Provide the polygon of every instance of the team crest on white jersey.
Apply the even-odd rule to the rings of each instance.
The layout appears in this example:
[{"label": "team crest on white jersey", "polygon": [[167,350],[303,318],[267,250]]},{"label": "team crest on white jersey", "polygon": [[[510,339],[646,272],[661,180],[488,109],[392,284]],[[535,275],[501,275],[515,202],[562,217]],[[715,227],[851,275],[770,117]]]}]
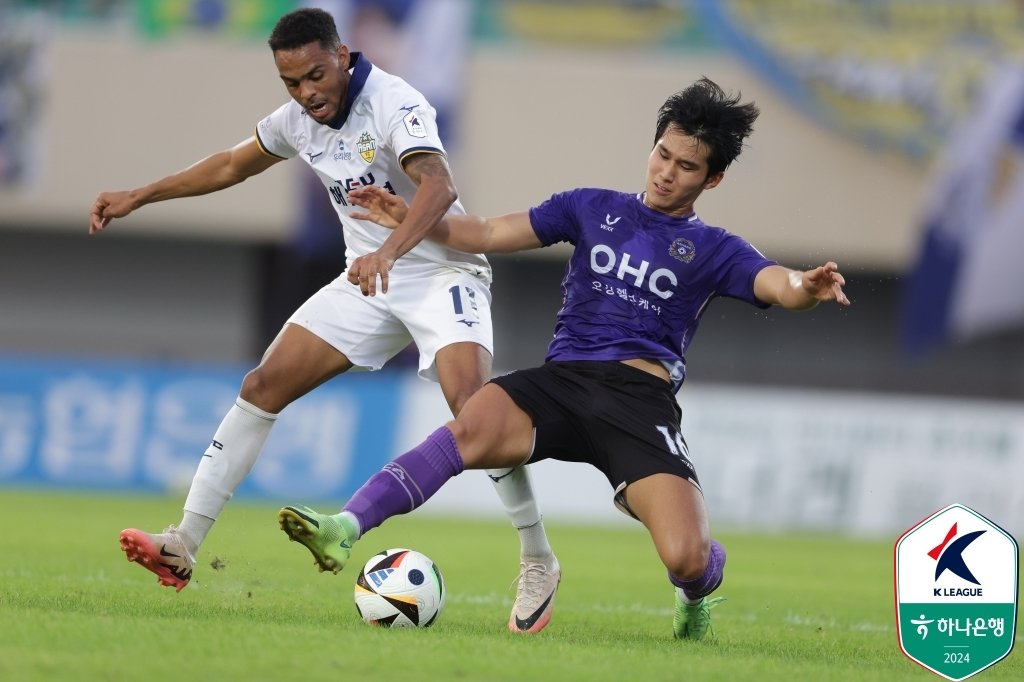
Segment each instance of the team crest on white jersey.
[{"label": "team crest on white jersey", "polygon": [[368,132],[364,131],[357,140],[356,147],[358,152],[366,163],[372,163],[375,157],[376,147],[376,142],[374,137]]}]

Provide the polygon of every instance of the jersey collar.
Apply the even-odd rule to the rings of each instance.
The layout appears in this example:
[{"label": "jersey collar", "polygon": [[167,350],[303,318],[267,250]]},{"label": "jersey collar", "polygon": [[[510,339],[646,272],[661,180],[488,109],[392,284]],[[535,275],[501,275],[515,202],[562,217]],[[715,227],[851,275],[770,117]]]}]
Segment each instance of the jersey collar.
[{"label": "jersey collar", "polygon": [[346,121],[351,111],[353,103],[361,92],[372,68],[372,63],[360,52],[351,52],[352,63],[351,75],[346,94],[344,105],[336,118],[327,125],[334,129],[340,129]]},{"label": "jersey collar", "polygon": [[638,192],[635,197],[645,215],[659,222],[675,227],[679,227],[679,221],[683,221],[689,224],[703,224],[694,211],[682,216],[675,216],[661,212],[647,206],[645,202],[645,198],[646,192]]}]

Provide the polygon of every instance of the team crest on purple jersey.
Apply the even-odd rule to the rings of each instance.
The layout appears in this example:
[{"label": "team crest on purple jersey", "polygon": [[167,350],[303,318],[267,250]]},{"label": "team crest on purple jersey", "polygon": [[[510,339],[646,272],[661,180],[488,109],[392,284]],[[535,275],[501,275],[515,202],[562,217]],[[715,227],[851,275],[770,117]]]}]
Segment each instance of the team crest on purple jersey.
[{"label": "team crest on purple jersey", "polygon": [[694,244],[690,240],[683,238],[678,238],[672,242],[669,248],[669,254],[674,258],[685,263],[690,263],[694,259],[696,250]]}]

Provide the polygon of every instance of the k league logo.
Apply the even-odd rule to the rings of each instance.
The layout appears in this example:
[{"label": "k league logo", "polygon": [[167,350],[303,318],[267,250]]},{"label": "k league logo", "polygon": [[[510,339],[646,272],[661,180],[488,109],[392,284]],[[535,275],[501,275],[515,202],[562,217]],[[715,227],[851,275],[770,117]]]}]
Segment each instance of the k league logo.
[{"label": "k league logo", "polygon": [[894,555],[896,613],[900,647],[910,659],[941,676],[956,681],[965,679],[998,662],[1008,655],[1014,643],[1018,592],[1019,548],[1013,537],[985,517],[962,505],[954,504],[937,512],[904,533],[896,543]]}]

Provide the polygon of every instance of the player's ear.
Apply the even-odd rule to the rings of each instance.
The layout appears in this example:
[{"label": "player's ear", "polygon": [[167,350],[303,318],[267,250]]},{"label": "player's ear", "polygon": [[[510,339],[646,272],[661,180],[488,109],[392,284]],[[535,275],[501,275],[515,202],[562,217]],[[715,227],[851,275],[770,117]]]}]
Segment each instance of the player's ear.
[{"label": "player's ear", "polygon": [[343,70],[347,71],[350,67],[350,55],[348,47],[344,44],[340,44],[337,53],[339,59],[339,63]]},{"label": "player's ear", "polygon": [[719,172],[713,175],[709,175],[704,184],[703,189],[707,190],[716,187],[724,178],[724,172]]}]

